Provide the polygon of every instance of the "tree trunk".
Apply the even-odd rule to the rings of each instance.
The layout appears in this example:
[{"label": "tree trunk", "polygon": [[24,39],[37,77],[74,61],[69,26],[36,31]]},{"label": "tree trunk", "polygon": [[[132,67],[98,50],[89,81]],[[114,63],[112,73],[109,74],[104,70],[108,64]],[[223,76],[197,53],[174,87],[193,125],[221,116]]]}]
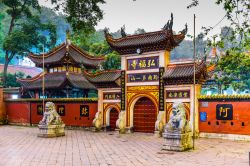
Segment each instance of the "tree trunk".
[{"label": "tree trunk", "polygon": [[7,53],[6,51],[5,60],[3,74],[3,86],[6,87],[7,75],[7,70],[9,62]]},{"label": "tree trunk", "polygon": [[14,56],[16,54],[12,52],[9,56],[9,54],[7,50],[5,53],[5,61],[4,65],[3,78],[3,86],[6,87],[7,86],[6,84],[7,82],[6,83],[7,79],[7,70],[9,63]]},{"label": "tree trunk", "polygon": [[[14,57],[13,52],[9,58],[9,55],[8,50],[6,50],[5,53],[5,61],[4,65],[3,78],[3,86],[6,87],[7,71],[8,65],[10,61],[13,57],[13,55]],[[8,35],[10,35],[13,29],[14,25],[15,18],[13,15],[10,23],[9,32],[8,30]]]}]

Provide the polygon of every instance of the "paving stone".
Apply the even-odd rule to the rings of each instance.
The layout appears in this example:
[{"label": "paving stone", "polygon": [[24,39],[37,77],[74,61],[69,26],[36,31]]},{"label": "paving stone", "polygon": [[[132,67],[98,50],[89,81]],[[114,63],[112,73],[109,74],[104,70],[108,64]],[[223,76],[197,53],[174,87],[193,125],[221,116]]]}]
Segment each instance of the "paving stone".
[{"label": "paving stone", "polygon": [[91,165],[112,166],[141,166],[164,165],[162,166],[173,165],[177,166],[188,165],[197,166],[199,165],[210,166],[214,165],[219,166],[225,165],[240,166],[249,166],[249,160],[250,142],[235,141],[216,139],[207,139],[203,138],[195,141],[196,149],[185,152],[177,152],[161,151],[161,148],[164,143],[164,139],[155,137],[153,134],[138,133],[119,135],[115,132],[93,132],[81,130],[66,130],[66,137],[50,138],[38,138],[37,135],[38,131],[37,128],[14,126],[0,126],[0,166],[35,166],[37,165],[42,166],[46,165],[61,166],[87,166]]}]

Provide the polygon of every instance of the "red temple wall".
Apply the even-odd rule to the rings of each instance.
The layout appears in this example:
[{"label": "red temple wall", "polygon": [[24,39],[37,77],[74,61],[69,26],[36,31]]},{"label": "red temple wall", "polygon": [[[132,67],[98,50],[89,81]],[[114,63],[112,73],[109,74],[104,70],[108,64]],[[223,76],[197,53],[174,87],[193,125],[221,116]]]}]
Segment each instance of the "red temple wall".
[{"label": "red temple wall", "polygon": [[29,102],[12,102],[10,103],[6,103],[6,113],[8,120],[10,124],[15,123],[25,124],[29,124],[29,114],[30,106]]},{"label": "red temple wall", "polygon": [[[248,101],[200,101],[199,104],[199,130],[200,132],[211,133],[215,133],[234,134],[241,134],[250,135],[250,102]],[[218,120],[216,116],[216,106],[219,104],[227,104],[232,105],[232,120]],[[206,121],[202,122],[201,119],[201,112],[205,112],[207,114],[207,118]],[[223,115],[226,116],[226,114],[224,111]],[[229,111],[228,114],[229,116]]]},{"label": "red temple wall", "polygon": [[[68,126],[77,126],[88,127],[92,126],[92,122],[94,118],[97,111],[97,102],[93,103],[74,102],[70,103],[54,102],[56,106],[59,105],[64,105],[65,107],[65,116],[61,116],[62,119],[64,123]],[[16,124],[38,124],[41,119],[42,119],[42,115],[37,114],[37,107],[38,105],[42,105],[42,103],[34,102],[6,102],[6,107],[9,123],[11,124],[15,123]],[[80,107],[81,105],[88,106],[89,108],[89,116],[87,117],[80,116]],[[31,108],[31,113],[30,111]]]}]

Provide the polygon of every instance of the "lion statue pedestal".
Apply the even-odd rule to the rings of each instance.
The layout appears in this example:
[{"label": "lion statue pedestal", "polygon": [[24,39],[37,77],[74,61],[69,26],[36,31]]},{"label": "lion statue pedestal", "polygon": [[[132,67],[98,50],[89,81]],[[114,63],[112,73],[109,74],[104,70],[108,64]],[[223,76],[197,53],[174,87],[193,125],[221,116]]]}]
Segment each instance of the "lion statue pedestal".
[{"label": "lion statue pedestal", "polygon": [[44,138],[53,137],[57,137],[66,135],[65,134],[65,130],[64,132],[65,125],[61,119],[61,118],[58,114],[55,108],[55,106],[53,102],[47,102],[45,106],[45,111],[43,115],[43,119],[39,122],[38,129],[39,127],[39,132],[38,137],[46,137]]},{"label": "lion statue pedestal", "polygon": [[173,106],[172,112],[171,112],[169,121],[166,125],[164,131],[163,136],[166,141],[166,143],[164,144],[162,149],[164,150],[177,151],[184,151],[192,148],[193,147],[192,136],[191,128],[190,127],[189,122],[186,118],[186,114],[185,110],[184,105],[183,103],[174,103]]}]

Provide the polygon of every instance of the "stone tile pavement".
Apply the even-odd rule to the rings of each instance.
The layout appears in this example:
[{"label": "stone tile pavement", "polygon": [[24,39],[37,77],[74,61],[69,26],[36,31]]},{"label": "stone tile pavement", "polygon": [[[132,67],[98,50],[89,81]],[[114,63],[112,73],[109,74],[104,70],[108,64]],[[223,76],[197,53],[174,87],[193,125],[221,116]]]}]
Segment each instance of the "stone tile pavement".
[{"label": "stone tile pavement", "polygon": [[132,165],[139,166],[158,166],[162,165],[171,166],[218,166],[222,165],[229,166],[249,166],[249,160],[250,142],[244,142],[214,139],[200,139],[196,140],[196,148],[197,149],[185,152],[177,152],[161,151],[161,147],[164,142],[163,138],[156,138],[153,134],[137,133],[121,135],[114,132],[101,132],[97,133],[81,130],[66,130],[66,137],[50,138],[37,138],[38,129],[33,127],[7,126],[0,126],[0,166],[47,166],[45,165],[54,166],[82,166],[95,165],[106,166],[110,165],[119,166],[128,166]]}]

